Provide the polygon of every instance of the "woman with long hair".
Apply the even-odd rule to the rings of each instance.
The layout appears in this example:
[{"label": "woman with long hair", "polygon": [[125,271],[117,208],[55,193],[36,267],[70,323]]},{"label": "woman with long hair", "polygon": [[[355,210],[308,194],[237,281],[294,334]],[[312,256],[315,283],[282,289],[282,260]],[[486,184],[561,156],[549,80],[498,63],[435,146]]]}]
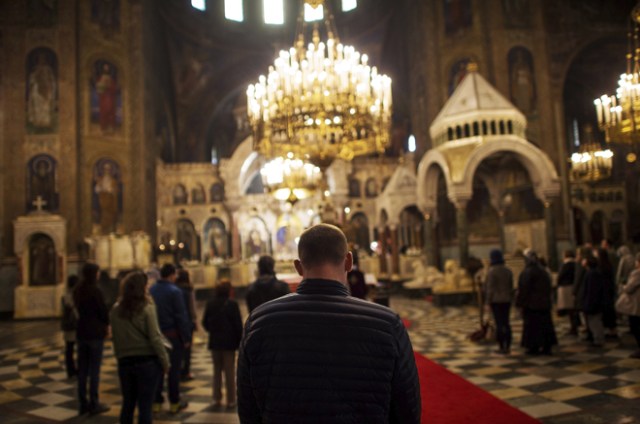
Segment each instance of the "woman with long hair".
[{"label": "woman with long hair", "polygon": [[215,407],[220,407],[222,398],[222,373],[224,372],[226,391],[227,409],[232,409],[236,407],[235,354],[239,347],[242,334],[242,321],[238,303],[230,298],[232,285],[228,280],[223,280],[216,286],[214,298],[208,301],[202,321],[203,326],[209,334],[209,340],[208,347],[211,351],[213,364],[213,398]]},{"label": "woman with long hair", "polygon": [[148,293],[148,282],[147,277],[142,271],[132,271],[122,279],[119,301],[114,305],[110,315],[112,326],[114,352],[118,362],[118,372],[123,400],[120,416],[120,424],[126,424],[133,423],[134,412],[137,404],[139,415],[138,423],[143,424],[152,423],[152,406],[157,385],[163,372],[167,372],[169,368],[169,356],[163,342],[162,336],[159,328],[155,306]]},{"label": "woman with long hair", "polygon": [[[109,313],[103,296],[97,285],[97,280],[99,268],[96,264],[88,263],[82,267],[82,278],[74,291],[73,300],[78,313],[78,322],[76,332],[77,346],[79,411],[80,415],[87,413],[93,415],[109,411],[109,406],[99,402],[99,379],[105,338],[108,332],[109,322]],[[89,381],[89,396],[87,399],[87,381]]]}]

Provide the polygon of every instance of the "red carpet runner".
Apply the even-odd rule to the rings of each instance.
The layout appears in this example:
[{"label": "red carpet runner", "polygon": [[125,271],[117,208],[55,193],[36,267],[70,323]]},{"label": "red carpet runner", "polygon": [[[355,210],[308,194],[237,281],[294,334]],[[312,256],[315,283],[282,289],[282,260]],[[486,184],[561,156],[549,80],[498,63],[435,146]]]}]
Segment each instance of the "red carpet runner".
[{"label": "red carpet runner", "polygon": [[539,421],[531,417],[449,371],[420,354],[415,353],[415,359],[420,379],[422,403],[422,415],[421,422],[427,424],[520,424],[539,423]]}]

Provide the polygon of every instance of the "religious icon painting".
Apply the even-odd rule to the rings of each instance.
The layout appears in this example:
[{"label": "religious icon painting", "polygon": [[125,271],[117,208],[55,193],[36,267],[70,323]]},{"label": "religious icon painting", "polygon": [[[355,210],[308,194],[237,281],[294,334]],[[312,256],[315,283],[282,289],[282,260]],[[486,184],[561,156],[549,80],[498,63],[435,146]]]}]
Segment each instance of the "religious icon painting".
[{"label": "religious icon painting", "polygon": [[120,4],[119,0],[91,0],[91,21],[99,26],[105,35],[109,36],[120,29]]},{"label": "religious icon painting", "polygon": [[41,233],[37,233],[32,235],[29,241],[29,286],[45,286],[54,285],[58,282],[57,275],[57,262],[58,260],[54,242],[48,235]]},{"label": "religious icon painting", "polygon": [[56,172],[57,174],[57,162],[52,156],[44,154],[33,156],[27,165],[27,200],[26,211],[43,211],[53,212],[57,211],[59,206],[58,203],[59,197],[57,189]]},{"label": "religious icon painting", "polygon": [[179,262],[184,260],[188,261],[198,259],[200,256],[200,239],[195,229],[195,227],[192,221],[188,219],[179,219],[176,224],[177,257]]},{"label": "religious icon painting", "polygon": [[116,232],[117,226],[121,218],[123,207],[123,188],[121,171],[118,163],[110,158],[102,158],[95,162],[93,170],[92,193],[92,209],[94,222],[97,226],[101,234],[108,234]]},{"label": "religious icon painting", "polygon": [[523,47],[518,46],[511,49],[508,54],[510,96],[512,103],[522,112],[526,115],[530,115],[536,111],[536,87],[534,75],[533,57],[530,51]]},{"label": "religious icon painting", "polygon": [[377,196],[378,194],[378,183],[375,178],[371,177],[366,181],[365,188],[365,194],[367,198],[372,198]]},{"label": "religious icon painting", "polygon": [[257,259],[260,255],[270,254],[269,241],[270,236],[265,223],[262,219],[256,216],[253,216],[247,220],[242,231],[243,255],[244,258],[253,258]]},{"label": "religious icon painting", "polygon": [[450,97],[455,90],[462,81],[467,74],[468,73],[467,68],[468,64],[473,61],[470,57],[465,57],[460,59],[454,63],[450,70],[449,76],[448,93]]},{"label": "religious icon painting", "polygon": [[172,196],[173,198],[173,204],[176,205],[186,205],[188,202],[188,194],[187,190],[184,185],[180,184],[178,184],[174,187]]},{"label": "religious icon painting", "polygon": [[228,255],[228,234],[224,222],[217,218],[210,218],[205,224],[203,233],[204,237],[203,247],[204,259],[206,261],[211,261],[217,259],[225,259]]},{"label": "religious icon painting", "polygon": [[90,82],[90,116],[91,128],[95,129],[105,135],[115,134],[121,129],[123,121],[123,104],[119,73],[117,67],[112,63],[106,60],[100,60],[94,61],[92,69],[92,76]]},{"label": "religious icon painting", "polygon": [[204,187],[200,184],[197,184],[196,187],[195,187],[191,189],[192,203],[195,204],[202,204],[206,203],[206,199]]},{"label": "religious icon painting", "polygon": [[26,129],[28,134],[45,134],[56,133],[58,126],[58,60],[54,51],[45,47],[40,47],[33,50],[28,54],[26,64]]},{"label": "religious icon painting", "polygon": [[443,0],[445,31],[447,35],[452,35],[472,26],[472,9],[471,0]]},{"label": "religious icon painting", "polygon": [[30,27],[50,27],[56,25],[57,21],[57,0],[27,0],[27,25]]},{"label": "religious icon painting", "polygon": [[211,202],[216,203],[225,201],[224,200],[224,186],[222,183],[218,182],[211,185],[209,192],[210,190],[210,196]]}]

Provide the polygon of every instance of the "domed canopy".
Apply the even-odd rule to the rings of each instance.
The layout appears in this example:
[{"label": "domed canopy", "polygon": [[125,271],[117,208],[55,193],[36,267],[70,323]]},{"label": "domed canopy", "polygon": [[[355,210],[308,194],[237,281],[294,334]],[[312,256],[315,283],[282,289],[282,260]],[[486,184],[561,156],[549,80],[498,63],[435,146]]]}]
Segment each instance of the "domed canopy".
[{"label": "domed canopy", "polygon": [[471,64],[469,68],[469,72],[460,83],[435,119],[430,128],[430,134],[435,147],[444,143],[467,139],[478,142],[478,137],[487,138],[509,134],[525,138],[526,120],[524,115],[477,72],[477,65]]}]

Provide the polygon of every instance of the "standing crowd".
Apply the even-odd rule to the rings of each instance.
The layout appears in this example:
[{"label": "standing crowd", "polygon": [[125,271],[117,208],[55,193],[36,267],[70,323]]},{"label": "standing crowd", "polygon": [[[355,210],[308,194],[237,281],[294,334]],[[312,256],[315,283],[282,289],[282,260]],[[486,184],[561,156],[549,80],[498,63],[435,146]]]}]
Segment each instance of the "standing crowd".
[{"label": "standing crowd", "polygon": [[353,258],[341,229],[320,223],[301,234],[295,267],[303,279],[295,294],[289,294],[288,284],[275,278],[274,259],[265,255],[258,260],[258,278],[247,288],[246,299],[250,315],[244,327],[239,305],[233,298],[233,289],[229,280],[221,279],[215,287],[213,297],[207,301],[201,323],[197,321],[194,290],[187,271],[165,263],[157,275],[136,271],[128,273],[120,282],[119,296],[110,310],[98,285],[100,271],[97,265],[88,262],[81,270],[81,278],[69,276],[66,294],[62,297],[66,369],[69,378],[77,377],[80,415],[104,413],[111,408],[99,400],[100,370],[105,340],[111,336],[118,369],[122,399],[120,424],[133,423],[136,406],[139,423],[151,423],[154,414],[163,410],[165,382],[170,414],[176,414],[189,406],[180,392],[180,382],[192,379],[190,364],[193,335],[199,324],[208,332],[213,368],[213,406],[222,409],[224,386],[226,410],[237,410],[242,423],[275,422],[308,422],[309,417],[316,417],[314,422],[420,422],[420,389],[410,341],[400,317],[388,308],[351,296],[350,287],[361,296],[364,279],[360,271],[352,270]]},{"label": "standing crowd", "polygon": [[638,349],[631,354],[631,358],[640,358],[640,252],[634,257],[626,245],[614,252],[608,240],[604,240],[598,248],[588,245],[580,247],[576,252],[566,249],[562,265],[557,274],[555,292],[552,282],[552,275],[542,259],[535,252],[528,250],[524,252],[525,267],[518,277],[517,285],[514,290],[513,272],[506,266],[501,250],[490,251],[490,262],[484,285],[484,300],[494,317],[497,341],[499,346],[498,353],[506,354],[510,352],[512,336],[510,322],[511,306],[514,301],[522,316],[523,322],[521,345],[529,355],[541,354],[552,355],[552,347],[558,343],[552,317],[554,298],[558,315],[567,317],[570,325],[569,336],[579,336],[579,329],[583,327],[584,340],[596,348],[603,347],[606,338],[618,338],[617,325],[628,317],[630,331],[636,340]]}]

